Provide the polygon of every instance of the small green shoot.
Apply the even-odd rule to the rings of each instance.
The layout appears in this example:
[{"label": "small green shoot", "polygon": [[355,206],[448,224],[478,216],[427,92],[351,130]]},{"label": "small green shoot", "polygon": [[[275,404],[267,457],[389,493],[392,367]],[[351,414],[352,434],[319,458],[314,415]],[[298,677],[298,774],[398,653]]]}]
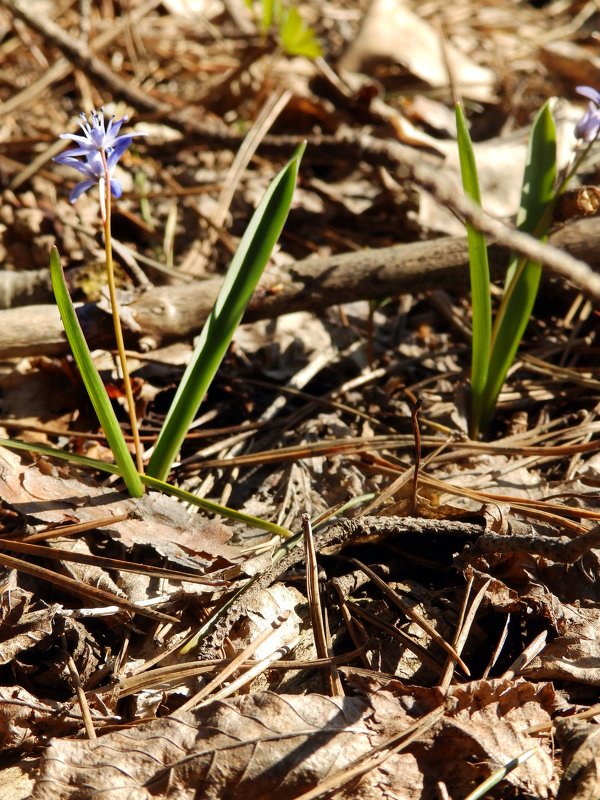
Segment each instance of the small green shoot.
[{"label": "small green shoot", "polygon": [[[490,334],[491,308],[488,259],[484,237],[467,224],[471,282],[473,323],[470,433],[474,439],[489,426],[500,391],[529,321],[538,290],[541,276],[541,265],[526,259],[513,258],[507,272],[504,294]],[[548,102],[537,113],[530,137],[521,198],[521,205],[517,221],[519,229],[543,240],[547,237],[555,199],[564,186],[556,187],[556,130]],[[456,111],[461,172],[465,194],[480,204],[476,165],[471,142],[462,110],[458,105]]]},{"label": "small green shoot", "polygon": [[[541,264],[521,258],[512,258],[507,272],[504,294],[494,323],[488,379],[481,407],[480,422],[483,431],[487,428],[492,417],[497,400],[530,318],[539,288],[542,270]],[[547,101],[536,115],[530,136],[522,188],[521,202],[517,220],[518,228],[542,241],[546,240],[551,221],[551,216],[556,194],[556,128]]]},{"label": "small green shoot", "polygon": [[296,7],[292,6],[284,11],[279,22],[279,36],[282,48],[287,55],[294,56],[304,56],[311,59],[316,59],[322,55],[322,51],[312,28],[305,23]]},{"label": "small green shoot", "polygon": [[[305,23],[298,9],[294,6],[284,6],[282,0],[260,0],[259,26],[262,34],[266,35],[275,25],[280,46],[284,53],[289,56],[304,56],[311,59],[316,59],[322,55],[322,50],[312,28]],[[246,5],[252,12],[254,4],[253,0],[245,0]]]},{"label": "small green shoot", "polygon": [[215,304],[203,328],[198,344],[181,381],[156,443],[147,470],[148,475],[165,481],[182,443],[247,307],[248,303],[281,232],[290,208],[301,158],[305,148],[303,144],[296,151],[290,161],[272,182],[250,221],[230,266]]}]

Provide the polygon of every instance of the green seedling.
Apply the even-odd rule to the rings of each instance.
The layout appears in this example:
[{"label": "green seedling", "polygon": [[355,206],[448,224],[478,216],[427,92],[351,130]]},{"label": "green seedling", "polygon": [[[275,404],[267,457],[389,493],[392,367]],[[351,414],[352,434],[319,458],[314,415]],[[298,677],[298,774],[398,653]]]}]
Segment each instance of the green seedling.
[{"label": "green seedling", "polygon": [[[259,0],[258,24],[263,35],[267,34],[271,29],[275,28],[277,40],[284,53],[289,56],[304,56],[311,59],[316,59],[322,55],[322,51],[312,28],[305,23],[298,9],[294,6],[286,6],[279,0]],[[247,7],[254,12],[254,5],[253,0],[245,0]]]},{"label": "green seedling", "polygon": [[[486,243],[483,235],[467,223],[472,305],[472,339],[470,434],[473,439],[486,431],[491,421],[499,395],[527,327],[539,289],[542,271],[541,264],[521,257],[512,257],[505,278],[502,300],[492,325],[492,316],[489,269]],[[549,102],[544,103],[534,121],[529,141],[517,223],[518,229],[544,242],[547,238],[556,202],[565,189],[600,131],[600,94],[588,87],[579,87],[578,91],[591,99],[590,107],[576,128],[576,137],[584,143],[584,148],[575,152],[572,163],[561,180],[557,180],[556,151],[556,131]],[[481,206],[478,177],[473,148],[462,109],[456,105],[457,137],[463,186],[466,195]]]}]

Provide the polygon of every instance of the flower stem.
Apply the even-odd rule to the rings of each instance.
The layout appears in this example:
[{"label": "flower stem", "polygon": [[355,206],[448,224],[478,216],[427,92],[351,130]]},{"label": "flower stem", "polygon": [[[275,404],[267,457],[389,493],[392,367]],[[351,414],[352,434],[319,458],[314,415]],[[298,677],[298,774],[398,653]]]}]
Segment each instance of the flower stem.
[{"label": "flower stem", "polygon": [[100,150],[104,169],[104,186],[100,185],[101,197],[101,211],[104,233],[107,277],[109,294],[113,320],[114,332],[124,385],[131,429],[134,443],[136,466],[139,473],[144,474],[143,456],[137,423],[134,398],[128,369],[123,336],[120,320],[118,303],[115,284],[111,231],[111,193],[110,176],[105,151]]}]

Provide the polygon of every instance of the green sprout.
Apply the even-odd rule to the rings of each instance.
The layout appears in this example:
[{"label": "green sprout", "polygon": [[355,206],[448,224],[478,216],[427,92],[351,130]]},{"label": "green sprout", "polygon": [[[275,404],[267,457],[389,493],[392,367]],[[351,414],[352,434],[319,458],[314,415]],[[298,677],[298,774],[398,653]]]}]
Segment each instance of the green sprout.
[{"label": "green sprout", "polygon": [[[493,416],[498,397],[529,322],[539,288],[542,272],[541,264],[523,257],[512,256],[506,273],[502,300],[492,324],[489,264],[485,237],[471,225],[467,224],[472,310],[472,338],[470,434],[474,439],[487,430]],[[556,129],[548,100],[541,108],[534,120],[529,140],[517,224],[518,229],[543,242],[547,239],[556,203],[600,132],[600,93],[589,87],[578,87],[578,91],[591,100],[588,110],[575,129],[576,137],[585,145],[575,153],[572,164],[561,179],[557,181],[556,148]],[[463,187],[468,198],[481,205],[479,184],[473,148],[462,107],[456,104],[457,138]]]},{"label": "green sprout", "polygon": [[[262,34],[266,35],[274,27],[278,41],[283,52],[289,56],[304,56],[311,59],[316,59],[322,55],[322,51],[312,28],[305,23],[298,9],[294,6],[284,6],[281,0],[260,0],[258,18],[258,23]],[[253,12],[253,0],[245,0],[247,7]]]}]

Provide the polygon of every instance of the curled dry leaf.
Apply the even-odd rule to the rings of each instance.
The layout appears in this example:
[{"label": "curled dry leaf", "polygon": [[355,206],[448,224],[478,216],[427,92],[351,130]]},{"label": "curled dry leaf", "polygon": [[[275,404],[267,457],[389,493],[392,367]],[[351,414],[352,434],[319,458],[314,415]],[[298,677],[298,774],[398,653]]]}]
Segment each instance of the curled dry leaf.
[{"label": "curled dry leaf", "polygon": [[277,649],[287,645],[296,640],[299,633],[301,620],[296,611],[298,605],[307,601],[295,588],[286,586],[281,582],[265,589],[258,595],[252,598],[245,609],[245,616],[236,630],[231,633],[229,638],[236,650],[241,650],[248,646],[264,631],[269,629],[273,622],[281,614],[288,611],[289,615],[286,621],[263,645],[256,649],[254,656],[257,660],[267,657]]},{"label": "curled dry leaf", "polygon": [[588,686],[600,686],[600,611],[596,608],[571,608],[564,606],[566,614],[563,634],[547,644],[542,653],[532,661],[524,671],[524,675],[537,680],[552,680],[567,681]]},{"label": "curled dry leaf", "polygon": [[53,624],[54,616],[61,610],[56,604],[42,609],[31,610],[30,605],[33,599],[31,593],[19,587],[14,587],[2,593],[0,612],[0,623],[2,627],[2,641],[0,645],[0,665],[7,665],[17,656],[25,652],[44,639],[53,635],[54,628]]},{"label": "curled dry leaf", "polygon": [[[500,679],[475,681],[451,688],[447,703],[447,713],[425,737],[410,747],[410,752],[417,758],[420,772],[424,777],[424,794],[419,796],[435,797],[437,782],[442,781],[449,787],[460,787],[461,798],[510,760],[539,743],[540,749],[538,754],[509,775],[505,779],[519,795],[552,798],[556,789],[550,746],[546,738],[540,739],[528,735],[527,731],[532,725],[550,724],[550,714],[555,708],[555,693],[552,685]],[[384,727],[388,736],[395,733],[403,712],[421,716],[443,702],[438,689],[410,686],[391,680],[384,689],[371,694],[370,698],[375,710],[374,719]],[[358,686],[361,682],[352,677],[353,684]],[[363,685],[363,690],[373,688]]]},{"label": "curled dry leaf", "polygon": [[[440,46],[440,34],[425,20],[416,14],[401,0],[377,0],[371,6],[364,19],[360,30],[342,57],[340,65],[343,69],[371,74],[378,65],[400,64],[411,74],[433,87],[447,86],[448,66],[444,61],[444,54]],[[457,83],[466,96],[488,103],[494,99],[494,86],[496,78],[492,70],[482,67],[448,42],[446,42],[446,55]]]}]

